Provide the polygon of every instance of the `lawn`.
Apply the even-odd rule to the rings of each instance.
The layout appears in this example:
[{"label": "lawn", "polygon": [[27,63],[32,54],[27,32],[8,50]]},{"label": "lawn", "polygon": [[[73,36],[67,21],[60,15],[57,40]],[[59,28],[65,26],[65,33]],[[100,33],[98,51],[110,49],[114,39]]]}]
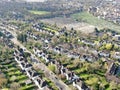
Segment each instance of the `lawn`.
[{"label": "lawn", "polygon": [[[1,61],[0,65],[4,66],[3,67],[8,67],[7,71],[5,68],[2,69],[1,67],[1,69],[9,81],[10,82],[8,82],[6,87],[9,88],[9,84],[13,83],[15,81],[21,85],[21,88],[24,88],[20,90],[33,90],[33,88],[35,88],[34,84],[30,85],[26,86],[28,85],[23,85],[24,82],[26,82],[24,81],[28,79],[28,77],[20,72],[20,69],[16,66],[18,65],[12,66],[14,62],[15,64],[15,61],[11,60],[11,62],[9,64],[8,66],[8,64],[6,60],[5,60],[3,65]],[[4,89],[2,90],[6,90],[8,89]],[[12,77],[15,76],[15,78]],[[4,71],[4,69],[5,69],[5,70]]]},{"label": "lawn", "polygon": [[109,28],[113,30],[119,31],[120,27],[120,26],[111,22],[101,19],[99,19],[91,14],[87,12],[83,12],[79,13],[73,14],[72,13],[71,18],[76,20],[80,22],[84,22],[87,23],[91,25],[93,25],[101,29],[102,28]]},{"label": "lawn", "polygon": [[89,74],[82,73],[84,74],[80,74],[80,77],[86,80],[93,75]]},{"label": "lawn", "polygon": [[28,11],[32,14],[39,15],[45,15],[50,14],[50,12],[44,11],[31,10]]},{"label": "lawn", "polygon": [[43,29],[53,32],[56,32],[56,30],[53,30],[49,28],[44,27]]},{"label": "lawn", "polygon": [[53,88],[53,90],[58,90],[58,89],[53,82],[51,82],[48,78],[44,78],[47,82],[49,86]]},{"label": "lawn", "polygon": [[35,85],[32,84],[28,86],[27,85],[23,87],[20,88],[20,90],[34,90],[36,88]]}]

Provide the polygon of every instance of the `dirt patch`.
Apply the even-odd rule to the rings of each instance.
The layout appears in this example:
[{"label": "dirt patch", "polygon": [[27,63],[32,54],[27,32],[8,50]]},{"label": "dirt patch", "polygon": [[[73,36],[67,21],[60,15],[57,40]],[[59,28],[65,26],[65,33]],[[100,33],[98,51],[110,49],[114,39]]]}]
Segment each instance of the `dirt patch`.
[{"label": "dirt patch", "polygon": [[40,20],[43,22],[48,23],[53,25],[57,24],[56,25],[61,28],[66,27],[67,27],[68,31],[69,30],[72,28],[75,30],[80,31],[85,33],[89,33],[94,31],[95,26],[93,26],[83,22],[78,22],[70,18],[54,17],[56,18],[46,19]]}]

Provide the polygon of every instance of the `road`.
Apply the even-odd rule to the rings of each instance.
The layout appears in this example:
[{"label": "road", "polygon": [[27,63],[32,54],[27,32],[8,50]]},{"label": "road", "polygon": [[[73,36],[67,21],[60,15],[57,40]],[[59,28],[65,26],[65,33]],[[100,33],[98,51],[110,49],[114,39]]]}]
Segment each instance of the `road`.
[{"label": "road", "polygon": [[[45,72],[45,76],[49,78],[53,83],[54,81],[54,83],[59,89],[60,90],[71,90],[67,85],[58,78],[57,77],[52,71],[48,68],[47,67],[44,63],[40,62],[42,63],[39,63],[39,65],[42,71],[43,70]],[[16,45],[20,46],[22,48],[26,49],[27,52],[31,53],[32,56],[36,56],[28,50],[23,46],[24,45],[20,43],[17,39],[17,33],[16,35],[15,31],[12,31],[7,28],[3,27],[0,26],[0,28],[3,28],[10,32],[10,33],[15,37],[10,40]],[[34,57],[38,60],[40,60],[36,57]],[[46,72],[47,72],[47,73],[46,74]]]}]

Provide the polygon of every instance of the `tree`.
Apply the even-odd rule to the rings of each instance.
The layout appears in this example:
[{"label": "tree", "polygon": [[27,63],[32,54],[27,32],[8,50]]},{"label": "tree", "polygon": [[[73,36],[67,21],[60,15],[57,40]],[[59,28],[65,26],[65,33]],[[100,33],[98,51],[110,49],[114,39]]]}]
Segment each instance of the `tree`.
[{"label": "tree", "polygon": [[33,63],[33,67],[36,71],[40,70],[40,65],[35,63],[34,65]]},{"label": "tree", "polygon": [[98,33],[99,33],[98,27],[97,29],[95,26],[95,32]]},{"label": "tree", "polygon": [[113,46],[111,43],[109,43],[105,45],[105,47],[107,50],[111,50]]},{"label": "tree", "polygon": [[73,64],[75,68],[78,68],[80,65],[80,68],[82,64],[81,64],[80,60],[77,60],[77,59],[73,61]]},{"label": "tree", "polygon": [[22,43],[27,42],[27,35],[25,34],[19,34],[17,37],[18,40],[22,42]]},{"label": "tree", "polygon": [[62,74],[59,75],[60,79],[65,80],[66,78],[66,76]]},{"label": "tree", "polygon": [[99,84],[99,89],[101,90],[105,90],[105,85],[102,83]]},{"label": "tree", "polygon": [[41,44],[37,42],[38,43],[36,43],[33,45],[39,49],[41,49],[42,45]]},{"label": "tree", "polygon": [[73,31],[74,29],[72,26],[71,30]]},{"label": "tree", "polygon": [[25,59],[26,58],[31,56],[32,55],[28,52],[24,52]]},{"label": "tree", "polygon": [[55,65],[50,65],[48,66],[51,71],[55,73],[56,68]]},{"label": "tree", "polygon": [[116,51],[119,47],[117,44],[114,44],[114,48]]},{"label": "tree", "polygon": [[15,82],[10,85],[10,90],[20,90],[20,84]]},{"label": "tree", "polygon": [[102,39],[107,39],[108,37],[107,33],[106,35],[105,33],[102,37]]},{"label": "tree", "polygon": [[111,83],[110,81],[110,86],[111,90],[117,90],[117,85],[113,80]]},{"label": "tree", "polygon": [[55,35],[52,39],[52,45],[55,46],[57,45],[59,40],[58,39]]},{"label": "tree", "polygon": [[0,74],[0,89],[4,87],[5,87],[6,83],[7,85],[7,80],[4,76],[4,74]]},{"label": "tree", "polygon": [[11,78],[11,82],[12,80],[13,82],[17,79],[16,76],[12,76]]},{"label": "tree", "polygon": [[3,36],[3,33],[0,32],[0,37]]}]

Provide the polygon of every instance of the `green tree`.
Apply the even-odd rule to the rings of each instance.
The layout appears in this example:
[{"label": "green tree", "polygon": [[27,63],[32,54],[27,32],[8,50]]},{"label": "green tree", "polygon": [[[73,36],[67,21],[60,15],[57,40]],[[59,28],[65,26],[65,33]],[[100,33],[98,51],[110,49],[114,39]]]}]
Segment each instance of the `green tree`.
[{"label": "green tree", "polygon": [[11,82],[12,80],[13,82],[18,78],[16,76],[12,76],[11,78]]},{"label": "green tree", "polygon": [[10,90],[20,90],[20,84],[15,82],[10,85]]},{"label": "green tree", "polygon": [[55,65],[50,65],[48,66],[51,71],[55,73],[56,67]]},{"label": "green tree", "polygon": [[17,37],[18,40],[22,42],[22,43],[27,42],[27,35],[25,34],[19,34]]},{"label": "green tree", "polygon": [[0,73],[0,89],[1,89],[6,86],[7,82],[7,80],[2,73],[1,75]]},{"label": "green tree", "polygon": [[117,90],[117,84],[113,81],[111,82],[110,83],[110,89],[113,90]]},{"label": "green tree", "polygon": [[0,32],[0,37],[3,36],[3,33]]},{"label": "green tree", "polygon": [[116,51],[119,47],[117,44],[114,44],[114,48]]},{"label": "green tree", "polygon": [[105,45],[105,47],[107,50],[111,50],[113,47],[114,46],[110,43],[109,43]]}]

